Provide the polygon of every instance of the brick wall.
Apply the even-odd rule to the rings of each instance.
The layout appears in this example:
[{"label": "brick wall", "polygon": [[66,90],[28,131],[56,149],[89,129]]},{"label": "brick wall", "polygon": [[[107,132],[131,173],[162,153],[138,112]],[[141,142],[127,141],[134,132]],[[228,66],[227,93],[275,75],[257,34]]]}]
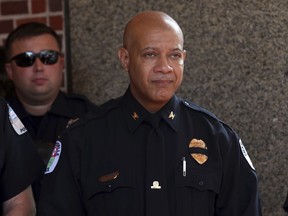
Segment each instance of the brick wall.
[{"label": "brick wall", "polygon": [[[0,46],[3,46],[5,39],[11,30],[15,29],[19,25],[26,22],[33,21],[44,23],[51,27],[61,36],[65,36],[64,25],[64,0],[0,0]],[[65,45],[65,43],[62,44]]]},{"label": "brick wall", "polygon": [[[54,29],[59,35],[62,39],[63,49],[62,51],[65,55],[65,29],[64,6],[64,0],[0,0],[0,49],[4,44],[6,39],[10,31],[11,31],[18,26],[26,22],[34,21],[44,23]],[[66,90],[66,73],[64,70],[65,76],[63,86]],[[3,79],[3,71],[1,72],[2,74],[1,78]]]}]

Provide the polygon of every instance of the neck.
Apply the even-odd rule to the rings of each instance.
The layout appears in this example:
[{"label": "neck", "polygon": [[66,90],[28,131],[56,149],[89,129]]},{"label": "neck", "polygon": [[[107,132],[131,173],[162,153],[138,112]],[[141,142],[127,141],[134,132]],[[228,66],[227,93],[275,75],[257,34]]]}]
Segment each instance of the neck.
[{"label": "neck", "polygon": [[23,95],[18,94],[17,95],[23,106],[26,111],[27,112],[31,115],[36,116],[42,116],[46,114],[51,108],[54,101],[57,96],[58,95],[56,95],[52,97],[46,97],[44,100],[43,96],[41,99],[37,98],[32,98],[30,97],[29,99],[24,97],[21,96]]},{"label": "neck", "polygon": [[24,108],[30,115],[37,116],[42,116],[46,114],[51,108],[53,101],[52,101],[49,103],[44,104],[34,105],[29,104],[22,101],[22,103],[24,107]]}]

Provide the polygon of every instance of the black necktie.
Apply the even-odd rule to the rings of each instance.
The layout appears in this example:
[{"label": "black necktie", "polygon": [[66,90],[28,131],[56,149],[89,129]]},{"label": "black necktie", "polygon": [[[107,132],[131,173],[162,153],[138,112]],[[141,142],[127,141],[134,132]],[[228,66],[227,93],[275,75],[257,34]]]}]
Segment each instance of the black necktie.
[{"label": "black necktie", "polygon": [[146,216],[169,216],[169,211],[168,194],[166,178],[165,153],[164,137],[159,128],[161,119],[157,114],[151,114],[146,118],[145,122],[151,126],[149,134],[148,132],[146,151],[146,186],[145,190],[146,192]]}]

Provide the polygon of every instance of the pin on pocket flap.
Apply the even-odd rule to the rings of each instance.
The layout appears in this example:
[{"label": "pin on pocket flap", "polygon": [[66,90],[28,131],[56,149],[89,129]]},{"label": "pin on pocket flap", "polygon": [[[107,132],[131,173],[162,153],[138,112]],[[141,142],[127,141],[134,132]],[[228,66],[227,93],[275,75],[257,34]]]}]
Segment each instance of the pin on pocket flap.
[{"label": "pin on pocket flap", "polygon": [[120,174],[119,171],[114,171],[116,172],[113,172],[103,176],[100,176],[98,179],[98,181],[103,183],[108,182],[117,178],[119,175]]}]

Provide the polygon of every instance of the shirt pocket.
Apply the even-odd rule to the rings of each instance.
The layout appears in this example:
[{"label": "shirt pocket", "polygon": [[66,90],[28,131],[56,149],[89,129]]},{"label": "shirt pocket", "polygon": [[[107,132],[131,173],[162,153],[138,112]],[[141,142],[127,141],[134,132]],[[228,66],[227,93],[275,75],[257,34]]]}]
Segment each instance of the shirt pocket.
[{"label": "shirt pocket", "polygon": [[221,170],[219,169],[211,168],[201,165],[197,167],[191,163],[187,163],[186,172],[186,176],[183,175],[182,163],[177,166],[175,174],[175,180],[176,202],[175,207],[177,216],[185,215],[185,213],[189,212],[193,215],[209,216],[215,214],[215,208],[214,210],[215,202],[216,198],[219,193],[221,184]]},{"label": "shirt pocket", "polygon": [[[135,214],[135,200],[136,188],[135,175],[133,171],[116,170],[111,172],[104,172],[94,177],[89,176],[87,180],[87,186],[84,192],[85,196],[86,203],[85,203],[87,211],[92,213],[95,215],[115,215],[115,208],[119,211],[117,214],[122,215],[131,215],[131,216]],[[119,175],[113,175],[117,173]]]}]

